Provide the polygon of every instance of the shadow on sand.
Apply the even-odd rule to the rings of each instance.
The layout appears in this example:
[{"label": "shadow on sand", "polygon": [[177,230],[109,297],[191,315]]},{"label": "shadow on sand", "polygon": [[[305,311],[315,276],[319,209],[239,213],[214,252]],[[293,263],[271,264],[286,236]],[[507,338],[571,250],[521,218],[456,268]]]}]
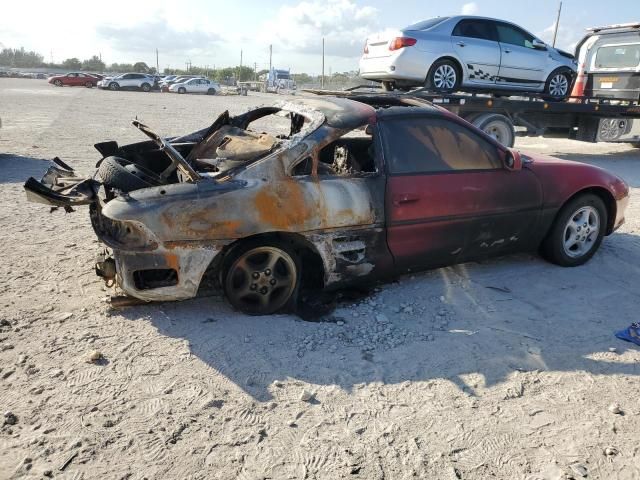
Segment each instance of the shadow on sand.
[{"label": "shadow on sand", "polygon": [[17,155],[0,154],[0,183],[24,183],[30,177],[34,177],[39,180],[46,171],[49,165],[49,161],[47,160],[30,157],[26,157]]},{"label": "shadow on sand", "polygon": [[[399,384],[403,382],[448,379],[472,396],[475,388],[465,380],[468,374],[481,374],[486,388],[502,382],[515,371],[583,371],[595,375],[639,375],[640,366],[623,360],[621,354],[636,347],[613,338],[613,332],[637,320],[637,307],[640,297],[635,285],[640,284],[640,237],[628,234],[617,234],[606,239],[600,252],[585,266],[566,270],[547,263],[535,256],[520,255],[426,272],[385,286],[377,295],[385,304],[355,318],[351,305],[343,305],[334,312],[332,320],[342,319],[345,324],[304,322],[293,316],[248,317],[233,311],[218,297],[202,298],[180,303],[157,304],[127,309],[122,314],[133,321],[147,316],[162,335],[187,340],[192,354],[260,401],[270,400],[274,380],[296,379],[319,385],[337,385],[348,391],[367,383]],[[387,315],[395,331],[408,330],[398,346],[387,349],[382,347],[367,351],[357,344],[359,332],[375,325],[375,315],[381,312]],[[424,312],[405,316],[394,312],[400,301],[411,301],[426,308]],[[433,320],[443,305],[451,313],[445,325]],[[310,336],[323,342],[308,349],[303,345]],[[433,340],[424,342],[425,335],[433,335]],[[615,345],[617,353],[608,352]]]}]

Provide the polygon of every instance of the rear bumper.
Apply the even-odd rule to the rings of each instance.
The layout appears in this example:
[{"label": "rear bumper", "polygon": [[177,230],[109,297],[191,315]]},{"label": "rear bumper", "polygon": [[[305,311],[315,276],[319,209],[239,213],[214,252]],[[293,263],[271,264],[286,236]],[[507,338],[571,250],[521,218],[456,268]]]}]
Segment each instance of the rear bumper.
[{"label": "rear bumper", "polygon": [[361,77],[368,80],[389,81],[394,81],[398,80],[411,82],[417,85],[421,85],[425,82],[428,71],[434,60],[428,52],[422,51],[409,47],[407,47],[389,56],[383,57],[362,57],[360,61],[360,67]]}]

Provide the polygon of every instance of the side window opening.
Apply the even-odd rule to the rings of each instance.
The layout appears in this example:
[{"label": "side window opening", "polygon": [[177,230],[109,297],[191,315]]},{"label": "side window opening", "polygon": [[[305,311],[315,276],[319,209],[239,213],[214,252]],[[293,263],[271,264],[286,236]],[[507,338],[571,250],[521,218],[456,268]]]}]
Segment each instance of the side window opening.
[{"label": "side window opening", "polygon": [[[317,152],[317,175],[322,176],[359,176],[377,173],[372,127],[368,126],[366,128],[352,131],[327,145]],[[313,162],[314,158],[310,156],[301,161],[293,170],[293,176],[304,176],[313,174]]]},{"label": "side window opening", "polygon": [[435,117],[418,118],[391,120],[383,124],[385,147],[385,158],[392,174],[412,174],[445,173],[459,171],[490,170],[503,168],[499,148],[469,129],[451,120]]}]

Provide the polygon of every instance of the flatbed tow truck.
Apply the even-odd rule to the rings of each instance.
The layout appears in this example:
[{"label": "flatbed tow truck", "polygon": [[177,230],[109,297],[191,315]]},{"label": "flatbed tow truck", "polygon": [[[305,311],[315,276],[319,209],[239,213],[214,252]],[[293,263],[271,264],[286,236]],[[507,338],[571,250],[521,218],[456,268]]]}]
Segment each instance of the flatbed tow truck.
[{"label": "flatbed tow truck", "polygon": [[387,92],[367,86],[360,86],[341,91],[313,90],[302,90],[308,93],[346,97],[368,96],[366,95],[412,96],[429,101],[458,115],[495,138],[505,146],[513,147],[516,136],[542,136],[572,139],[589,142],[626,142],[640,148],[640,102],[614,98],[570,97],[563,101],[552,101],[538,94],[507,96],[496,94],[457,93],[453,94],[434,93],[424,89],[417,89],[406,92]]}]

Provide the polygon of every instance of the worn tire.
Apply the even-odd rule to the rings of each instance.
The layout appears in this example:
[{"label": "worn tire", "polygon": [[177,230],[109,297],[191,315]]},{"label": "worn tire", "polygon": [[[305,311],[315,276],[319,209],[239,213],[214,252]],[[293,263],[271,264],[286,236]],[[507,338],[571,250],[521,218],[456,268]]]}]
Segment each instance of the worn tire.
[{"label": "worn tire", "polygon": [[98,175],[105,186],[119,190],[125,193],[140,189],[156,186],[163,184],[153,174],[121,157],[111,156],[102,160],[98,169]]},{"label": "worn tire", "polygon": [[[565,204],[560,211],[541,246],[541,252],[544,258],[551,262],[564,267],[574,267],[582,265],[591,259],[598,249],[604,237],[608,223],[608,216],[606,207],[601,198],[596,195],[587,193],[576,197]],[[592,207],[598,212],[599,218],[599,230],[598,235],[590,248],[584,255],[577,257],[571,257],[565,252],[564,243],[565,228],[570,219],[583,207]]]},{"label": "worn tire", "polygon": [[[296,251],[289,245],[280,241],[259,239],[249,240],[239,244],[230,251],[223,260],[221,281],[227,301],[237,310],[247,314],[256,316],[272,314],[281,311],[291,310],[295,305],[298,296],[302,275],[302,270],[300,258]],[[246,265],[251,266],[246,260],[247,255],[262,249],[269,249],[278,252],[292,261],[295,278],[290,293],[274,304],[267,307],[253,307],[237,298],[233,291],[234,287],[234,279],[230,276],[234,271],[240,260],[245,259]],[[251,282],[255,281],[247,278]]]},{"label": "worn tire", "polygon": [[483,114],[473,117],[472,124],[490,136],[503,145],[509,148],[513,148],[515,141],[515,128],[513,124],[506,116],[499,114]]},{"label": "worn tire", "polygon": [[[435,62],[430,69],[425,80],[425,87],[430,90],[442,93],[449,93],[457,90],[460,86],[462,78],[462,73],[459,65],[452,60],[447,59],[443,59]],[[447,66],[452,68],[455,73],[455,80],[452,86],[446,87],[437,86],[436,73],[443,67],[447,67]]]}]

